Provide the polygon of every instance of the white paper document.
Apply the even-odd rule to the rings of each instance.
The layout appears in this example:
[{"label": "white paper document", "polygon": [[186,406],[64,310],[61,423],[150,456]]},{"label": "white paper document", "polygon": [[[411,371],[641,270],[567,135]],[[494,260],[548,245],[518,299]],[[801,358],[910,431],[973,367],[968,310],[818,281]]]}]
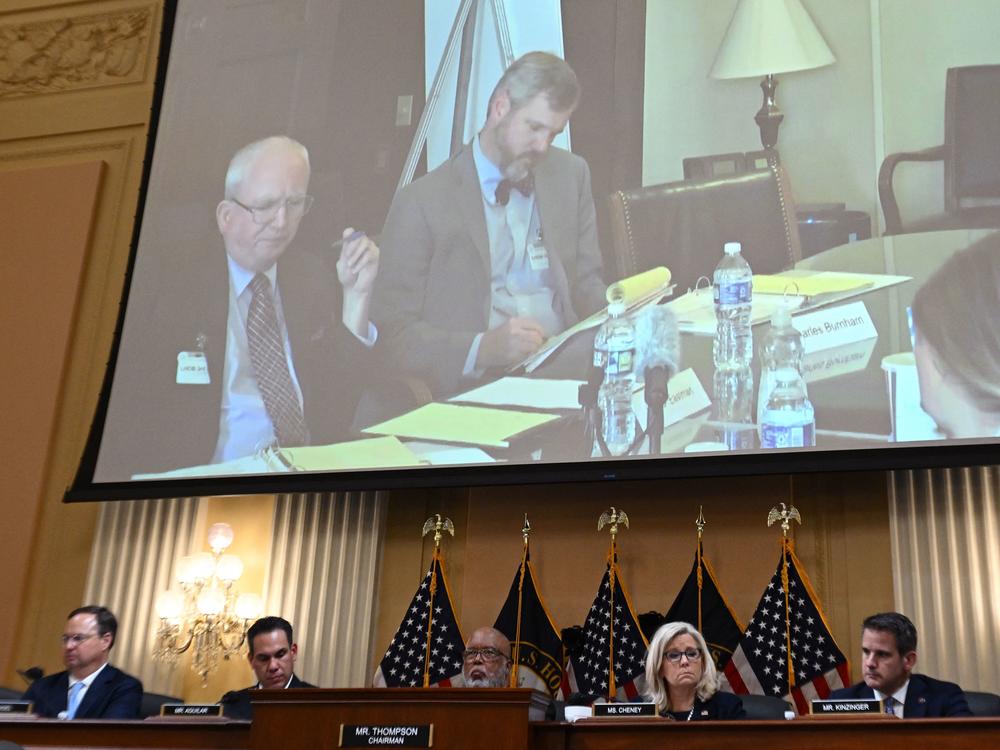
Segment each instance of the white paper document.
[{"label": "white paper document", "polygon": [[452,397],[449,401],[465,403],[473,403],[494,406],[518,407],[545,410],[575,410],[580,408],[578,398],[578,388],[586,381],[578,380],[560,380],[518,377],[511,376],[502,378],[462,394]]}]

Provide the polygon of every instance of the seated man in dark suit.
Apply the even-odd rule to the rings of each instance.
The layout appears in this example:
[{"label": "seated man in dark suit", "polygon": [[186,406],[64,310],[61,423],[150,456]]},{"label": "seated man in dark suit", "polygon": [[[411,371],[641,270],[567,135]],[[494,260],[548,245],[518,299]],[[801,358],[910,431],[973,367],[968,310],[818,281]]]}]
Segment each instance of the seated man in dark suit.
[{"label": "seated man in dark suit", "polygon": [[463,657],[463,687],[488,688],[509,687],[512,661],[510,641],[499,631],[491,627],[479,627],[467,641]]},{"label": "seated man in dark suit", "polygon": [[143,690],[141,682],[108,664],[109,651],[113,647],[117,630],[117,620],[109,610],[101,606],[84,606],[70,612],[62,637],[65,671],[35,680],[24,695],[24,699],[33,702],[35,715],[48,718],[127,719],[139,719]]},{"label": "seated man in dark suit", "polygon": [[916,662],[917,631],[912,622],[902,614],[890,612],[870,616],[863,622],[862,645],[863,682],[833,692],[830,699],[867,699],[876,698],[883,701],[885,712],[903,718],[972,716],[961,687],[953,683],[945,682],[912,672]]},{"label": "seated man in dark suit", "polygon": [[301,680],[292,672],[297,654],[297,645],[294,641],[292,625],[282,617],[268,616],[255,621],[247,631],[247,643],[249,648],[248,661],[257,678],[257,684],[241,690],[228,692],[220,699],[225,717],[251,721],[253,717],[250,691],[264,689],[310,688],[316,687]]},{"label": "seated man in dark suit", "polygon": [[312,252],[295,242],[298,230],[314,199],[308,194],[311,171],[307,148],[291,138],[276,135],[244,146],[233,156],[226,174],[224,198],[214,209],[222,247],[178,247],[142,260],[151,267],[137,275],[118,362],[127,364],[116,376],[98,470],[105,478],[127,479],[134,474],[231,461],[249,456],[274,442],[284,447],[330,444],[351,438],[350,423],[367,378],[369,353],[378,335],[367,314],[379,263],[379,249],[365,234],[346,228],[336,264],[327,254]]}]

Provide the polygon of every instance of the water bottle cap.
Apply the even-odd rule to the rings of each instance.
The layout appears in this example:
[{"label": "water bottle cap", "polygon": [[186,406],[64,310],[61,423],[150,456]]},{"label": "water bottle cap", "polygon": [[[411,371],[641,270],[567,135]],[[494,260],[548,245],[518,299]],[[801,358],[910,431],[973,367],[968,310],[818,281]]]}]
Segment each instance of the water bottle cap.
[{"label": "water bottle cap", "polygon": [[725,254],[729,255],[733,255],[741,253],[741,243],[737,242],[726,242],[724,245],[724,250]]},{"label": "water bottle cap", "polygon": [[618,317],[624,314],[626,307],[624,301],[616,300],[609,303],[607,310],[609,315],[613,317]]},{"label": "water bottle cap", "polygon": [[771,325],[775,328],[781,328],[790,327],[792,324],[791,306],[785,302],[781,302],[776,307],[771,319]]}]

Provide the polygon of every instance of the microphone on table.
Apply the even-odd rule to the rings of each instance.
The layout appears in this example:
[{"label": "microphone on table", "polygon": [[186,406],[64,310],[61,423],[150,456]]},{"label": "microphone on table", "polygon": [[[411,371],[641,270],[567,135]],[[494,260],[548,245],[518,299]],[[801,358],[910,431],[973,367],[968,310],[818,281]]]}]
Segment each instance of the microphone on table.
[{"label": "microphone on table", "polygon": [[642,342],[642,364],[645,384],[644,395],[647,408],[646,434],[649,439],[649,455],[658,455],[661,450],[661,442],[665,424],[664,410],[668,395],[668,381],[679,370],[680,356],[680,340],[676,317],[670,309],[662,305],[654,305],[646,308],[636,322],[637,340]]},{"label": "microphone on table", "polygon": [[599,392],[603,380],[604,374],[600,367],[591,366],[588,371],[588,381],[578,386],[578,402],[582,409],[584,426],[583,447],[583,457],[590,457],[596,440],[600,430],[600,415],[598,402]]}]

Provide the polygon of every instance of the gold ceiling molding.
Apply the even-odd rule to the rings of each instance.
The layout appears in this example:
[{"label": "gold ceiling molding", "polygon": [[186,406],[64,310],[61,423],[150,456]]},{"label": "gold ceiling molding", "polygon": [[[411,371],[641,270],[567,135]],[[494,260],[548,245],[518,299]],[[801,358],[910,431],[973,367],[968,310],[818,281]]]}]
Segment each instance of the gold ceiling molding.
[{"label": "gold ceiling molding", "polygon": [[152,4],[101,13],[82,14],[0,25],[0,99],[43,93],[53,93],[138,82],[144,79],[155,12]]}]

